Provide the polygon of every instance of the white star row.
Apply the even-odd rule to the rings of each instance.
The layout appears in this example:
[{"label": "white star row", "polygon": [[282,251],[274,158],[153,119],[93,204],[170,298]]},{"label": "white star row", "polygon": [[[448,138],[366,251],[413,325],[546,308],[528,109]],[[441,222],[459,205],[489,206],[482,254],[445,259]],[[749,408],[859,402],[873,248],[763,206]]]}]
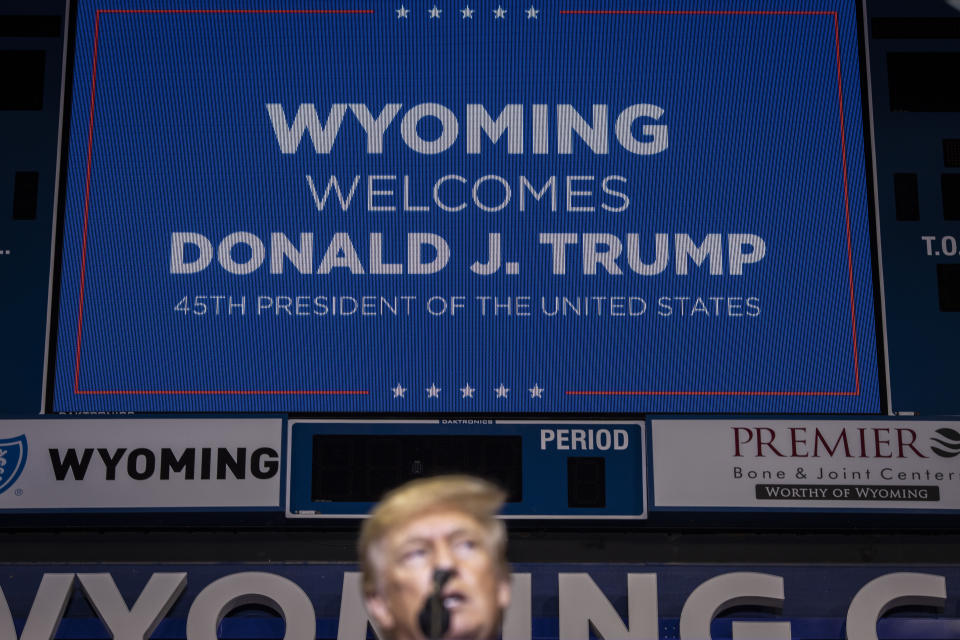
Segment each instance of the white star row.
[{"label": "white star row", "polygon": [[[459,10],[461,14],[461,19],[473,19],[477,10],[473,9],[467,4],[464,8]],[[400,8],[395,10],[398,19],[407,19],[412,12],[402,4]],[[432,8],[428,10],[429,19],[440,19],[443,10],[438,8],[435,3]],[[526,14],[527,19],[538,19],[538,15],[541,10],[537,9],[532,5],[523,12]],[[495,19],[506,19],[507,10],[502,7],[502,5],[498,5],[497,9],[492,10]]]},{"label": "white star row", "polygon": [[[459,389],[462,399],[475,398],[474,393],[478,390],[467,383]],[[398,382],[396,386],[391,389],[394,399],[404,399],[406,393],[409,389],[404,387]],[[506,399],[511,389],[506,387],[502,382],[498,387],[492,388],[497,398]],[[428,398],[439,398],[440,392],[443,390],[434,383],[431,383],[430,387],[424,388]],[[533,387],[527,389],[532,399],[537,399],[542,398],[545,390],[535,383]]]}]

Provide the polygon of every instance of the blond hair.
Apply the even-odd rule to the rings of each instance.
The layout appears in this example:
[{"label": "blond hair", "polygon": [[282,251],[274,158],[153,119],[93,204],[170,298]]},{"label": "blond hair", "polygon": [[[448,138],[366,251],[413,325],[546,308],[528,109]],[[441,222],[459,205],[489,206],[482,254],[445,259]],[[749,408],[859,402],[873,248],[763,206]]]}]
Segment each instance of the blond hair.
[{"label": "blond hair", "polygon": [[506,499],[506,493],[494,484],[482,479],[465,475],[446,475],[414,480],[388,492],[375,507],[361,527],[358,543],[358,554],[362,572],[363,590],[367,596],[376,592],[376,548],[389,531],[427,513],[445,510],[452,510],[472,517],[488,532],[490,549],[496,563],[504,578],[510,574],[506,558],[506,533],[504,523],[495,517]]}]

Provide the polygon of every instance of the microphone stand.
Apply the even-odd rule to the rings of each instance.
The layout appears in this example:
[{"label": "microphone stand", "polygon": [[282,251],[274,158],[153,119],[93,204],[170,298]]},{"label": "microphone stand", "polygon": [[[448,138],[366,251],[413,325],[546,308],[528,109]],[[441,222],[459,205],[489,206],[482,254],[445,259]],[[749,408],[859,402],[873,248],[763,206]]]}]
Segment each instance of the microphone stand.
[{"label": "microphone stand", "polygon": [[440,640],[449,628],[449,613],[443,605],[442,590],[447,581],[453,576],[453,570],[435,569],[433,576],[433,590],[419,616],[419,622],[421,629],[429,640]]}]

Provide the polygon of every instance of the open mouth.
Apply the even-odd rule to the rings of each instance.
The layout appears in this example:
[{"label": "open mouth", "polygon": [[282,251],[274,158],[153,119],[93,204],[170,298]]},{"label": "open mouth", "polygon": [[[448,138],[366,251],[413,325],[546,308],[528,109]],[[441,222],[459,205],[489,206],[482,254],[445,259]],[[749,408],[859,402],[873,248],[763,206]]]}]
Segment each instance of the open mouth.
[{"label": "open mouth", "polygon": [[463,605],[466,601],[466,597],[462,594],[458,592],[453,592],[443,595],[443,605],[445,609],[450,610],[455,609]]}]

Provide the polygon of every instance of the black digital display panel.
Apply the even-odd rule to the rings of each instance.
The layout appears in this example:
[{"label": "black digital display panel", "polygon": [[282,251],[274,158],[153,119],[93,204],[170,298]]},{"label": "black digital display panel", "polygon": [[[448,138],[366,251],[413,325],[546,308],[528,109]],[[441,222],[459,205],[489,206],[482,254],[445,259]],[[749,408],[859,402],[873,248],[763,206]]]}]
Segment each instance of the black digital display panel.
[{"label": "black digital display panel", "polygon": [[465,473],[485,478],[504,488],[508,494],[508,502],[519,502],[523,498],[522,475],[522,436],[464,435],[320,435],[313,436],[311,500],[318,502],[375,502],[387,491],[409,480],[448,473]]}]

